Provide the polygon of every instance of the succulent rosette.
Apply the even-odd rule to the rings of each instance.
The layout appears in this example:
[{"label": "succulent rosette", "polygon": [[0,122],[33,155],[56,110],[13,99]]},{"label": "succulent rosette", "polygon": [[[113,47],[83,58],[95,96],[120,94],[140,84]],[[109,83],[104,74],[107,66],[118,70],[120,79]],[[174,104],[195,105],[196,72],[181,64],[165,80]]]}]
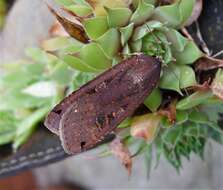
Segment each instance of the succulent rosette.
[{"label": "succulent rosette", "polygon": [[[56,53],[63,62],[73,68],[76,73],[72,85],[74,90],[96,76],[100,73],[127,58],[141,53],[159,58],[162,62],[162,70],[159,85],[145,101],[144,104],[147,109],[146,113],[126,119],[118,128],[127,128],[128,133],[121,137],[124,144],[130,148],[134,147],[131,153],[136,155],[144,152],[149,163],[151,160],[151,152],[153,147],[156,147],[157,159],[163,154],[172,165],[178,170],[181,166],[181,160],[183,156],[189,159],[190,153],[194,152],[203,158],[204,149],[207,139],[212,138],[221,143],[222,130],[218,126],[218,113],[222,111],[222,72],[220,68],[215,77],[213,75],[211,80],[201,78],[198,72],[195,72],[195,64],[197,60],[207,57],[198,47],[193,40],[184,35],[181,30],[187,22],[192,14],[195,4],[195,0],[177,0],[167,4],[161,5],[163,1],[147,0],[129,0],[124,1],[118,0],[109,1],[91,0],[57,0],[67,12],[74,16],[73,30],[68,29],[67,25],[68,21],[55,13],[59,21],[63,25],[65,29],[72,37],[58,36],[44,42],[42,47],[47,51]],[[215,110],[211,113],[209,109]],[[77,84],[77,80],[82,82]]]}]

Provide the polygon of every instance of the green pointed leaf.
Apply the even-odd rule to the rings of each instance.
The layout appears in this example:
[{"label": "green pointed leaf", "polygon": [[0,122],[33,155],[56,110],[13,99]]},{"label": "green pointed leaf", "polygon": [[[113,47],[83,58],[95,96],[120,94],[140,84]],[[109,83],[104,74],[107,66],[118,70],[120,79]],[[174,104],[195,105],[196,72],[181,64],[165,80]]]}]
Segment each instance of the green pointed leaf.
[{"label": "green pointed leaf", "polygon": [[25,51],[26,56],[30,57],[30,58],[36,62],[41,63],[46,63],[44,64],[48,63],[48,58],[47,53],[42,50],[38,48],[26,48]]},{"label": "green pointed leaf", "polygon": [[179,28],[180,25],[182,20],[182,17],[179,10],[179,1],[176,2],[170,5],[160,6],[157,7],[154,11],[152,18],[166,24],[167,26],[175,28]]},{"label": "green pointed leaf", "polygon": [[71,93],[76,90],[78,89],[85,84],[94,78],[95,78],[95,74],[93,73],[76,72],[75,72],[73,76],[73,79],[70,86],[70,93]]},{"label": "green pointed leaf", "polygon": [[195,72],[194,71],[191,67],[184,65],[180,66],[179,65],[180,73],[180,88],[183,89],[197,84],[195,76]]},{"label": "green pointed leaf", "polygon": [[185,110],[189,109],[206,102],[209,97],[210,99],[213,95],[211,91],[200,91],[196,92],[189,96],[181,100],[177,103],[176,108],[179,110]]},{"label": "green pointed leaf", "polygon": [[[157,0],[144,0],[145,3],[150,4],[155,6],[157,2]],[[141,0],[132,0],[133,7],[136,9],[137,8],[140,1]]]},{"label": "green pointed leaf", "polygon": [[59,62],[54,68],[51,74],[50,75],[50,79],[51,79],[57,83],[57,84],[61,85],[65,86],[63,85],[68,85],[70,82],[72,78],[73,72],[70,68],[68,68],[69,66],[65,64],[64,63],[63,61],[59,61]]},{"label": "green pointed leaf", "polygon": [[15,136],[16,129],[16,125],[18,122],[18,121],[11,112],[1,111],[0,112],[0,145],[3,145],[12,142]]},{"label": "green pointed leaf", "polygon": [[80,57],[85,63],[91,67],[92,67],[99,70],[103,70],[108,68],[111,67],[112,60],[108,59],[104,53],[102,49],[98,44],[94,43],[91,43],[86,45],[81,49],[80,53]]},{"label": "green pointed leaf", "polygon": [[60,51],[60,54],[64,53],[68,53],[70,54],[78,52],[83,45],[84,44],[79,41],[74,39],[75,38],[61,37],[57,37],[44,41],[42,44],[42,48],[46,51]]},{"label": "green pointed leaf", "polygon": [[67,9],[72,12],[76,15],[81,17],[85,17],[90,15],[91,13],[92,15],[93,9],[89,6],[85,5],[81,5],[82,4],[78,5],[73,5],[65,6],[66,8]]},{"label": "green pointed leaf", "polygon": [[92,67],[87,64],[82,60],[76,57],[70,55],[66,55],[62,57],[63,61],[72,68],[79,71],[86,72],[98,72],[98,70]]},{"label": "green pointed leaf", "polygon": [[125,27],[123,27],[119,29],[121,33],[121,42],[122,46],[124,46],[130,38],[133,32],[134,27],[134,23],[131,23]]},{"label": "green pointed leaf", "polygon": [[181,0],[180,3],[179,10],[180,8],[180,13],[182,17],[182,24],[184,24],[192,14],[193,9],[195,4],[195,0]]},{"label": "green pointed leaf", "polygon": [[56,2],[57,3],[64,6],[68,6],[74,4],[74,1],[72,0],[55,0]]},{"label": "green pointed leaf", "polygon": [[180,88],[180,70],[178,66],[173,64],[169,64],[167,68],[166,66],[163,71],[163,76],[161,78],[160,82],[159,87],[163,89],[167,89],[176,91],[180,94],[182,94]]},{"label": "green pointed leaf", "polygon": [[122,27],[127,25],[130,18],[132,14],[131,10],[127,8],[107,8],[106,6],[106,10],[108,14],[108,21],[109,27]]},{"label": "green pointed leaf", "polygon": [[155,89],[154,89],[150,95],[145,99],[144,103],[146,106],[147,107],[153,112],[157,111],[157,110],[161,104],[162,100],[162,96],[161,91],[157,88]]},{"label": "green pointed leaf", "polygon": [[195,62],[196,60],[203,56],[203,54],[196,45],[193,41],[189,41],[185,47],[185,49],[181,52],[174,52],[174,56],[176,59],[177,63],[182,64],[191,64]]},{"label": "green pointed leaf", "polygon": [[160,22],[156,21],[150,21],[141,26],[137,27],[134,31],[134,33],[132,39],[134,41],[136,41],[143,38],[144,37],[148,34],[157,29],[159,29],[164,25]]},{"label": "green pointed leaf", "polygon": [[173,148],[174,148],[181,139],[183,131],[183,129],[181,125],[171,128],[168,129],[163,133],[162,138],[163,141],[168,147]]},{"label": "green pointed leaf", "polygon": [[18,130],[16,131],[16,135],[15,139],[13,143],[13,149],[16,150],[24,143],[26,142],[35,129],[37,125],[44,117],[50,110],[50,107],[48,106],[46,106],[42,108],[35,111],[21,122],[18,126]]},{"label": "green pointed leaf", "polygon": [[104,34],[108,29],[108,27],[107,18],[103,16],[99,17],[95,17],[87,19],[86,18],[83,22],[84,28],[87,34],[90,39],[95,40]]},{"label": "green pointed leaf", "polygon": [[154,8],[154,6],[153,5],[148,3],[144,0],[139,0],[138,6],[136,10],[133,14],[130,20],[130,22],[132,22],[137,25],[144,23],[145,21],[149,19],[153,12]]},{"label": "green pointed leaf", "polygon": [[126,128],[130,126],[132,121],[132,118],[128,118],[126,119],[122,122],[119,124],[117,128]]},{"label": "green pointed leaf", "polygon": [[185,111],[177,111],[176,116],[176,124],[179,125],[187,121],[188,121],[188,113]]},{"label": "green pointed leaf", "polygon": [[14,111],[16,109],[29,108],[31,109],[42,106],[50,102],[50,98],[41,98],[35,97],[25,94],[21,92],[17,89],[14,89],[7,92],[1,97],[0,102],[0,110],[12,110]]},{"label": "green pointed leaf", "polygon": [[210,121],[209,120],[206,114],[202,112],[197,110],[193,110],[189,115],[189,120],[195,123],[206,124]]},{"label": "green pointed leaf", "polygon": [[209,122],[208,126],[212,129],[219,133],[219,135],[220,133],[222,137],[223,135],[223,130],[219,127],[217,123],[211,122]]},{"label": "green pointed leaf", "polygon": [[168,128],[172,127],[176,125],[180,125],[187,121],[188,121],[188,113],[185,111],[178,110],[176,114],[176,119],[175,123],[170,123],[167,117],[163,117],[161,121],[163,129],[164,128]]},{"label": "green pointed leaf", "polygon": [[171,44],[171,46],[174,51],[181,52],[183,51],[185,47],[188,42],[188,40],[180,34],[177,30],[171,29],[170,29],[165,32],[165,33],[168,40]]},{"label": "green pointed leaf", "polygon": [[126,58],[130,56],[131,52],[130,48],[128,44],[126,44],[123,49],[122,52],[122,54],[125,56],[123,57],[127,57]]},{"label": "green pointed leaf", "polygon": [[141,52],[142,46],[142,40],[140,39],[136,41],[130,43],[130,47],[133,53],[134,52]]},{"label": "green pointed leaf", "polygon": [[96,40],[100,45],[102,48],[104,52],[108,57],[113,58],[115,54],[119,51],[120,47],[120,35],[117,29],[113,28],[110,28],[112,29],[109,29],[106,33]]}]

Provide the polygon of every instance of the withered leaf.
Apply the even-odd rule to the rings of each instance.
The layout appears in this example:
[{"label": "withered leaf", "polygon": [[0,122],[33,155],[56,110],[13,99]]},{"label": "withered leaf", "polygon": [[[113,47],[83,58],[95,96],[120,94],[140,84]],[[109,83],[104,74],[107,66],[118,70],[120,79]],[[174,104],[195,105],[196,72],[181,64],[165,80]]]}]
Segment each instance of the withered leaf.
[{"label": "withered leaf", "polygon": [[66,18],[59,15],[52,7],[48,6],[49,10],[51,11],[54,16],[55,14],[55,16],[59,22],[64,28],[69,35],[74,38],[84,43],[87,43],[89,39],[88,38],[82,26],[69,20]]},{"label": "withered leaf", "polygon": [[80,88],[80,89],[74,92],[66,98],[51,111],[45,121],[45,124],[48,129],[60,136],[64,148],[67,153],[72,154],[78,153],[91,148],[104,141],[106,136],[110,134],[125,118],[132,115],[135,110],[153,90],[159,80],[161,67],[160,62],[155,58],[140,54],[126,60],[110,69]]},{"label": "withered leaf", "polygon": [[206,56],[204,56],[202,57],[196,61],[195,65],[195,69],[197,70],[206,71],[214,69],[221,68],[223,67],[223,60],[210,57]]},{"label": "withered leaf", "polygon": [[121,161],[123,166],[127,169],[129,176],[131,175],[132,165],[132,160],[130,152],[126,146],[122,143],[120,138],[118,137],[116,137],[110,144],[110,148],[112,153]]},{"label": "withered leaf", "polygon": [[175,100],[169,104],[167,108],[160,109],[158,112],[158,115],[159,113],[162,117],[163,116],[167,117],[170,123],[175,123],[176,119],[176,102]]}]

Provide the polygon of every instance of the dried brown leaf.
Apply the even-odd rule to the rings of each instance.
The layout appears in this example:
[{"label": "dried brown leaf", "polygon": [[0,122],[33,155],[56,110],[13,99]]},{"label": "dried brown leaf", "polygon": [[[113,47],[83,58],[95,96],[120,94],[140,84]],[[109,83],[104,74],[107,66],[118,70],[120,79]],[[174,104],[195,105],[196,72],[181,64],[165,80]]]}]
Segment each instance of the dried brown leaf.
[{"label": "dried brown leaf", "polygon": [[195,65],[195,69],[198,70],[203,71],[201,70],[205,71],[214,69],[221,68],[223,67],[223,60],[214,58],[208,56],[204,56],[202,57],[196,61]]},{"label": "dried brown leaf", "polygon": [[57,21],[51,26],[51,27],[49,31],[50,36],[67,36],[68,38],[69,35],[64,29],[61,24]]},{"label": "dried brown leaf", "polygon": [[167,108],[161,109],[157,112],[162,116],[163,116],[167,117],[170,123],[175,123],[176,119],[176,101],[172,101],[174,102],[171,102]]},{"label": "dried brown leaf", "polygon": [[155,137],[157,133],[157,130],[159,126],[160,120],[160,116],[157,114],[145,114],[147,115],[139,116],[134,117],[132,122],[130,130],[131,136],[138,138],[141,138],[148,142],[151,142]]},{"label": "dried brown leaf", "polygon": [[49,10],[51,11],[54,16],[55,14],[55,16],[59,22],[70,36],[84,43],[87,43],[89,39],[88,38],[82,26],[69,20],[66,18],[59,15],[52,7],[48,6]]},{"label": "dried brown leaf", "polygon": [[132,159],[129,151],[127,147],[122,143],[120,138],[118,137],[116,137],[110,144],[110,148],[112,153],[121,161],[123,166],[127,169],[129,176],[131,175],[132,165]]}]

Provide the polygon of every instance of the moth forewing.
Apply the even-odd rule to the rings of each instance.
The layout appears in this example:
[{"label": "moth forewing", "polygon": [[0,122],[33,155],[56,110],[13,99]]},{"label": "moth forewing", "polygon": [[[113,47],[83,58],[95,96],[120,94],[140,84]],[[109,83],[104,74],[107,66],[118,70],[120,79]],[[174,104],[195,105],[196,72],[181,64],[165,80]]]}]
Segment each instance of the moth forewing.
[{"label": "moth forewing", "polygon": [[161,64],[158,60],[152,57],[140,54],[126,60],[105,72],[73,93],[69,96],[57,106],[53,110],[54,114],[58,108],[62,108],[61,114],[57,119],[57,125],[64,150],[69,154],[75,154],[92,148],[104,141],[106,136],[110,133],[127,117],[132,115],[135,110],[153,90],[155,88],[160,77]]}]

